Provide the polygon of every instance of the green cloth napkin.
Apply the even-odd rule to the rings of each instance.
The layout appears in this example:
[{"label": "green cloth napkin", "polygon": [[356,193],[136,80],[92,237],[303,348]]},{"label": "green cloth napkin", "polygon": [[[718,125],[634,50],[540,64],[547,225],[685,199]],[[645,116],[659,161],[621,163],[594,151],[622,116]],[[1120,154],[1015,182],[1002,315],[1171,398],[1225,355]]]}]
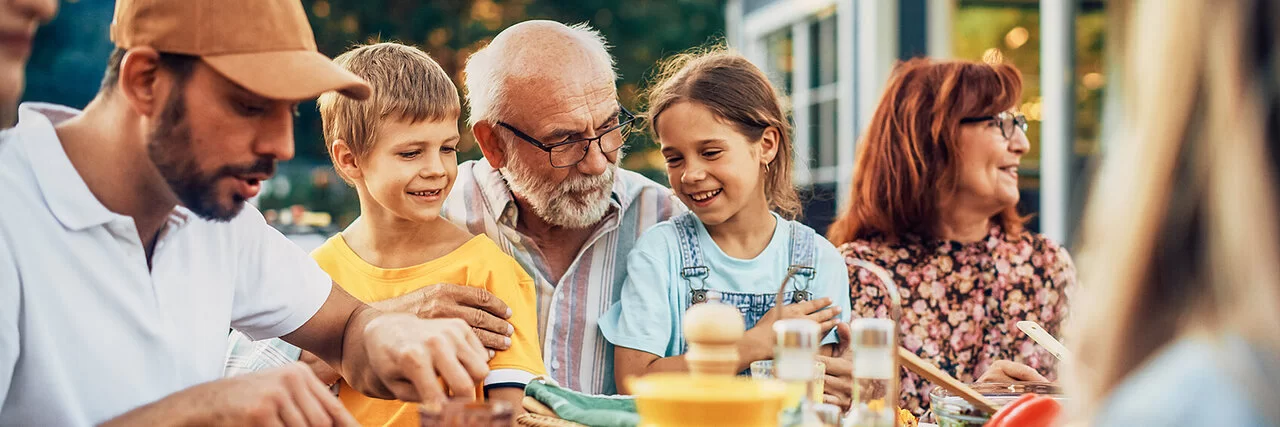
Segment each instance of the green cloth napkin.
[{"label": "green cloth napkin", "polygon": [[552,385],[536,379],[526,386],[525,393],[552,409],[562,419],[593,427],[636,427],[640,420],[636,410],[634,396],[615,396],[589,395]]}]

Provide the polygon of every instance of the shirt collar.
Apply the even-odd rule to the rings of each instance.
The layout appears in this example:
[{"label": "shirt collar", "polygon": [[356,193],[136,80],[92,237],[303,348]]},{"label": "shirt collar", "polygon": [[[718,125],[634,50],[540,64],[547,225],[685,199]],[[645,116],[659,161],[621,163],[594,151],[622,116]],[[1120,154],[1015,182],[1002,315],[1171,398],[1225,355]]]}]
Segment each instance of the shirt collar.
[{"label": "shirt collar", "polygon": [[[498,223],[514,228],[518,217],[518,210],[512,191],[499,170],[494,168],[484,159],[479,159],[477,163],[477,170],[475,174],[477,182],[490,214]],[[611,209],[616,209],[617,212],[625,212],[631,201],[626,195],[626,188],[622,178],[623,169],[619,168],[615,174],[615,179],[610,192],[610,199]]]},{"label": "shirt collar", "polygon": [[[70,160],[55,130],[55,126],[79,115],[81,111],[68,107],[43,103],[25,103],[20,106],[18,125],[4,134],[5,139],[13,139],[26,151],[29,166],[35,177],[40,193],[54,216],[67,229],[77,231],[105,224],[115,220],[128,217],[112,212],[102,204],[89,188]],[[169,215],[168,224],[179,229],[188,223],[193,213],[184,207],[178,206]]]},{"label": "shirt collar", "polygon": [[77,231],[107,223],[119,217],[110,211],[94,196],[81,176],[71,163],[55,130],[54,126],[81,114],[79,110],[50,104],[26,103],[20,107],[18,124],[9,136],[24,148],[41,194],[53,215],[66,228]]}]

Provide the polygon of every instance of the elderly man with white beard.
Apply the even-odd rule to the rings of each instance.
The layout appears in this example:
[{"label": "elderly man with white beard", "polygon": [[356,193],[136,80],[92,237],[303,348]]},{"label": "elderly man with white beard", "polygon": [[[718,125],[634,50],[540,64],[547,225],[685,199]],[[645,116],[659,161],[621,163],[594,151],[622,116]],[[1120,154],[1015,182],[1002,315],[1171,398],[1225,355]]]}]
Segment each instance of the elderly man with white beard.
[{"label": "elderly man with white beard", "polygon": [[[585,25],[568,26],[551,21],[528,21],[506,28],[488,46],[471,55],[465,68],[469,123],[485,158],[459,165],[455,185],[443,208],[443,215],[475,234],[485,234],[521,264],[536,281],[540,340],[548,373],[560,386],[592,394],[616,394],[613,376],[613,351],[598,331],[597,318],[618,300],[626,272],[627,255],[642,231],[685,210],[670,190],[636,173],[619,168],[625,137],[635,117],[618,102],[614,64],[602,35]],[[486,346],[499,351],[509,346],[509,309],[496,298],[477,288],[440,284],[375,306],[385,310],[416,312],[421,317],[459,317],[470,323]]]}]

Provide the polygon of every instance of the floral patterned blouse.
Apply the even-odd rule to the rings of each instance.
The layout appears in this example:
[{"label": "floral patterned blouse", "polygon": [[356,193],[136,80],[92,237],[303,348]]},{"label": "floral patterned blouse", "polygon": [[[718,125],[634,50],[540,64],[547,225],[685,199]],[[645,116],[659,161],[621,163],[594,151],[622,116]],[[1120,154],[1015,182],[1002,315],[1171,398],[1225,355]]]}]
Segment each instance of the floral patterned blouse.
[{"label": "floral patterned blouse", "polygon": [[[876,237],[849,242],[839,248],[849,267],[853,316],[889,318],[890,299],[881,283],[871,271],[853,266],[853,258],[873,262],[891,273],[901,293],[902,315],[900,321],[901,345],[964,382],[975,382],[994,360],[1011,360],[1029,365],[1051,380],[1055,377],[1056,359],[1017,328],[1017,321],[1030,320],[1040,323],[1051,335],[1059,336],[1067,310],[1067,291],[1075,282],[1074,265],[1064,248],[1040,235],[1027,232],[1009,236],[996,224],[985,240],[966,244],[952,241],[925,241],[911,237],[895,242]],[[929,408],[929,393],[935,385],[904,369],[901,381],[901,406],[919,416]]]}]

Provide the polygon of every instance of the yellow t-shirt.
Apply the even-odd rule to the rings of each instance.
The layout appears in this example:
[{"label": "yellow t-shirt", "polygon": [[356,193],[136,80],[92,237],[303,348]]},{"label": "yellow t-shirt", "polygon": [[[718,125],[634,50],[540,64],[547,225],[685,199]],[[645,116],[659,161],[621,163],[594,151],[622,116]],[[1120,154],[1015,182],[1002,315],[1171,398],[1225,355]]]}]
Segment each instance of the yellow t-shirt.
[{"label": "yellow t-shirt", "polygon": [[[486,384],[526,381],[534,376],[545,374],[537,333],[536,295],[534,281],[519,264],[483,235],[474,237],[457,249],[442,257],[416,266],[394,269],[383,269],[369,264],[352,251],[339,233],[312,252],[312,256],[327,273],[350,294],[364,302],[372,302],[398,297],[423,287],[439,283],[450,283],[481,288],[495,295],[510,307],[513,314],[509,321],[515,328],[510,349],[498,352],[488,364],[491,372]],[[419,417],[416,404],[366,397],[343,383],[339,391],[339,399],[363,426],[419,426]],[[476,390],[477,400],[484,397],[482,384]]]}]

